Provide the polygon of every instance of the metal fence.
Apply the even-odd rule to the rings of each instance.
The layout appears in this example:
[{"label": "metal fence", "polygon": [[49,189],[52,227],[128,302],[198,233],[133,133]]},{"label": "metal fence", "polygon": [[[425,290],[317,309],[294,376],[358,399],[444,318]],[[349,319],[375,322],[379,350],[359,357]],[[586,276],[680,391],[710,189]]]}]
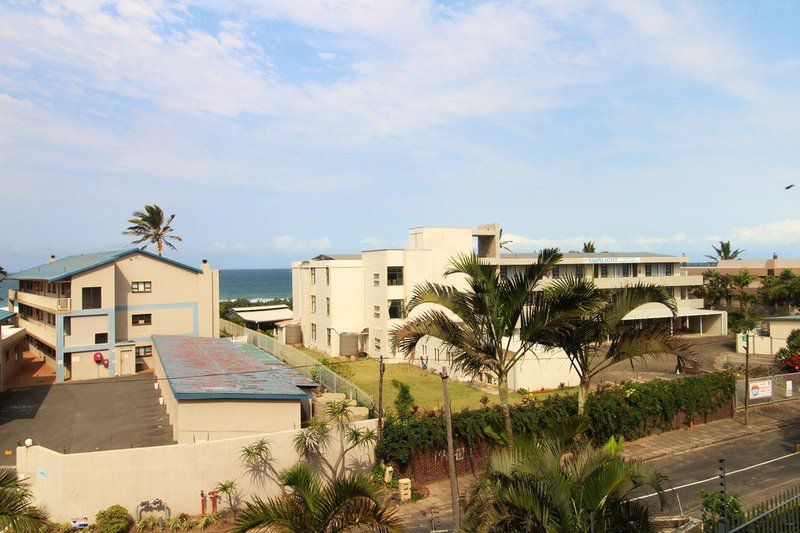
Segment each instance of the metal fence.
[{"label": "metal fence", "polygon": [[719,530],[722,533],[733,533],[737,532],[746,533],[772,533],[795,532],[800,531],[800,486],[797,486],[749,510],[740,518],[731,520],[731,528],[724,528],[724,524]]},{"label": "metal fence", "polygon": [[373,397],[351,382],[335,373],[316,359],[293,347],[284,344],[266,334],[241,326],[220,318],[220,333],[233,337],[246,337],[247,341],[309,376],[326,389],[332,392],[342,393],[362,406],[374,409],[374,402]]},{"label": "metal fence", "polygon": [[[751,406],[771,403],[800,398],[800,373],[791,373],[755,378],[751,377],[749,385],[749,405]],[[736,407],[740,408],[744,406],[744,402],[746,391],[744,379],[737,379],[736,402]]]}]

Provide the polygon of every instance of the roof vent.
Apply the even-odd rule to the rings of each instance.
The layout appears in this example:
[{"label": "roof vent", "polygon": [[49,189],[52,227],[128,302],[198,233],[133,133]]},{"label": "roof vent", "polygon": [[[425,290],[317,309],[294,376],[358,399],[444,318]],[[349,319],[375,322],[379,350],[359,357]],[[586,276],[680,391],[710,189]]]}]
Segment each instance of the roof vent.
[{"label": "roof vent", "polygon": [[778,259],[778,255],[777,253],[773,253],[773,260],[777,260]]},{"label": "roof vent", "polygon": [[56,257],[55,255],[51,255],[48,261],[48,263],[52,263],[56,262]]}]

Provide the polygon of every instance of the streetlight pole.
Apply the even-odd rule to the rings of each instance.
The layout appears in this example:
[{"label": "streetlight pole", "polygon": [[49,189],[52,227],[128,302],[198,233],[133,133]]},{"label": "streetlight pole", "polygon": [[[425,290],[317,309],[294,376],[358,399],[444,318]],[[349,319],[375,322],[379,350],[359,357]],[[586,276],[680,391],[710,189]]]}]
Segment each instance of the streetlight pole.
[{"label": "streetlight pole", "polygon": [[443,366],[440,375],[443,384],[446,422],[446,429],[448,453],[449,473],[450,480],[451,500],[454,524],[454,531],[460,530],[460,506],[458,500],[458,487],[456,473],[452,428],[451,407],[450,403],[448,383],[449,376],[447,366]]},{"label": "streetlight pole", "polygon": [[745,362],[745,396],[744,398],[745,424],[747,426],[749,422],[748,415],[749,397],[750,393],[749,380],[749,335],[750,334],[746,333],[742,336],[744,337],[746,353]]}]

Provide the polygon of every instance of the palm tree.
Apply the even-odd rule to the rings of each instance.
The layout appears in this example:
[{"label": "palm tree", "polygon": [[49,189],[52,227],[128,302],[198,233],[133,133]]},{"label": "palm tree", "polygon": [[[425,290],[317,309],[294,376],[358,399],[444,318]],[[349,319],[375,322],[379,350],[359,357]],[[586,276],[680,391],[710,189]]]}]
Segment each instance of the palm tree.
[{"label": "palm tree", "polygon": [[569,277],[556,280],[545,292],[544,298],[549,301],[551,309],[568,311],[576,308],[576,299],[582,302],[578,307],[586,312],[575,313],[569,318],[570,326],[553,330],[549,336],[544,336],[536,342],[550,349],[560,349],[564,351],[579,378],[578,413],[582,414],[589,394],[592,380],[597,374],[622,361],[632,361],[665,353],[676,353],[681,359],[691,354],[688,344],[672,334],[670,325],[649,320],[638,325],[631,321],[624,321],[626,315],[645,304],[662,304],[675,317],[677,309],[673,296],[663,287],[641,283],[614,291],[598,289],[590,279]]},{"label": "palm tree", "polygon": [[742,249],[738,249],[732,250],[731,241],[719,241],[719,247],[712,245],[716,255],[706,255],[706,257],[716,261],[723,260],[731,260],[736,259],[746,250]]},{"label": "palm tree", "polygon": [[145,205],[145,211],[135,211],[132,215],[128,222],[132,224],[126,231],[122,232],[123,235],[134,237],[132,244],[148,243],[143,247],[146,248],[151,243],[156,245],[158,255],[161,256],[165,246],[170,249],[174,250],[176,249],[171,241],[175,241],[179,242],[183,240],[175,235],[170,235],[174,230],[171,225],[175,215],[170,215],[169,219],[165,221],[165,216],[163,211],[159,206],[155,205]]},{"label": "palm tree", "polygon": [[0,469],[0,531],[11,531],[24,533],[42,531],[46,523],[46,516],[44,512],[34,506],[32,494],[25,484],[19,480],[16,471],[11,468]]},{"label": "palm tree", "polygon": [[465,496],[464,530],[482,533],[513,531],[520,532],[588,532],[609,533],[653,530],[646,503],[627,499],[633,490],[640,487],[651,487],[664,505],[663,489],[666,479],[652,464],[621,458],[622,441],[612,437],[605,445],[595,448],[588,438],[577,438],[589,426],[585,418],[579,416],[551,429],[538,439],[520,441],[513,450],[503,449],[493,454],[487,468],[470,487]]},{"label": "palm tree", "polygon": [[310,469],[307,464],[299,463],[281,472],[280,483],[284,490],[281,494],[266,501],[257,497],[247,503],[235,523],[234,531],[241,533],[253,531],[294,533],[299,532],[307,533],[342,531],[377,531],[386,532],[401,531],[399,519],[395,515],[395,511],[386,507],[382,501],[381,488],[372,478],[364,474],[354,473],[334,480],[326,485],[321,477]]},{"label": "palm tree", "polygon": [[747,316],[748,306],[755,298],[754,294],[746,293],[745,290],[758,278],[746,269],[742,269],[741,271],[730,277],[731,285],[735,286],[738,290],[738,297],[740,308],[742,315]]},{"label": "palm tree", "polygon": [[500,402],[508,446],[513,445],[513,431],[509,406],[508,373],[536,340],[558,324],[558,318],[547,313],[546,302],[533,298],[533,292],[547,273],[560,261],[562,256],[557,249],[545,249],[535,263],[509,277],[500,276],[497,268],[482,262],[474,253],[458,256],[451,260],[451,265],[444,276],[463,275],[468,290],[462,291],[450,285],[429,282],[415,287],[407,307],[409,313],[424,304],[435,304],[390,331],[392,348],[413,359],[416,346],[423,337],[430,336],[441,340],[452,357],[453,368],[473,377],[487,372],[497,380]]},{"label": "palm tree", "polygon": [[595,244],[593,241],[583,242],[583,247],[582,252],[585,253],[596,253]]}]

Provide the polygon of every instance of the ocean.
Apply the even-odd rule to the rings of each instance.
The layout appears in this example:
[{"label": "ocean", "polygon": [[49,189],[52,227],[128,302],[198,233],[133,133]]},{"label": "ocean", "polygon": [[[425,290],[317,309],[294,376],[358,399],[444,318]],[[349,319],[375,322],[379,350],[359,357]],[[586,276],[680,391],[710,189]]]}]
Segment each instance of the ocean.
[{"label": "ocean", "polygon": [[[220,274],[220,300],[242,299],[255,300],[264,300],[276,298],[291,298],[291,269],[237,269],[231,270],[221,269]],[[6,308],[7,292],[9,288],[14,289],[18,287],[18,282],[7,280],[0,283],[0,308]]]}]

